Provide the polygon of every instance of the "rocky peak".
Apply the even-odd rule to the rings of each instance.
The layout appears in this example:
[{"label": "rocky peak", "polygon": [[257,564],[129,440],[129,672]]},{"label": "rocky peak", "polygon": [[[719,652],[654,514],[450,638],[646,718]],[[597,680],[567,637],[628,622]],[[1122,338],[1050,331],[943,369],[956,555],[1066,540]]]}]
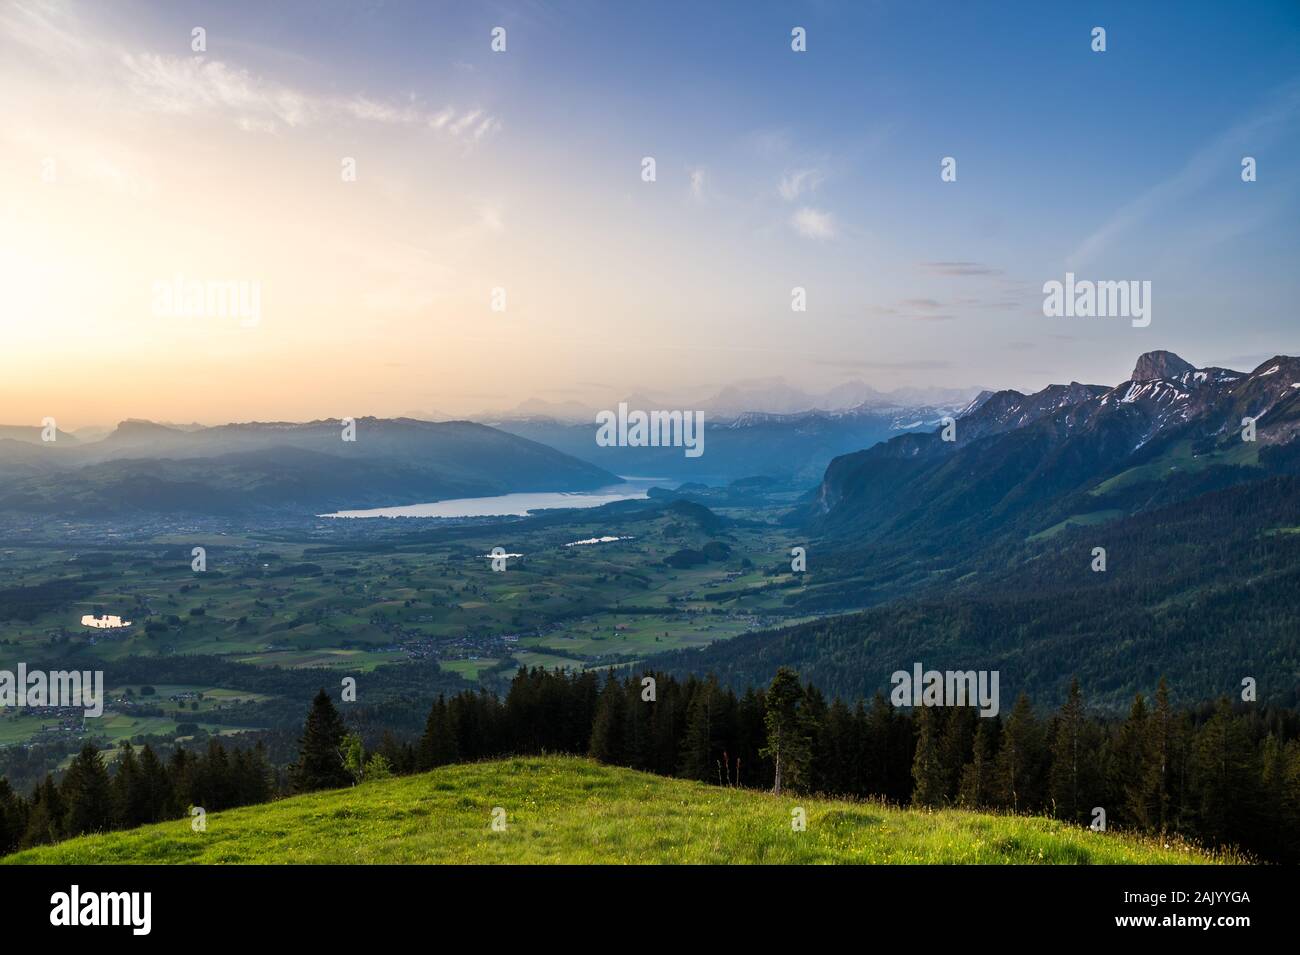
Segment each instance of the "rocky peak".
[{"label": "rocky peak", "polygon": [[1196,371],[1195,367],[1172,352],[1160,350],[1143,353],[1138,359],[1130,380],[1135,382],[1148,381],[1155,379],[1177,379],[1188,373]]}]

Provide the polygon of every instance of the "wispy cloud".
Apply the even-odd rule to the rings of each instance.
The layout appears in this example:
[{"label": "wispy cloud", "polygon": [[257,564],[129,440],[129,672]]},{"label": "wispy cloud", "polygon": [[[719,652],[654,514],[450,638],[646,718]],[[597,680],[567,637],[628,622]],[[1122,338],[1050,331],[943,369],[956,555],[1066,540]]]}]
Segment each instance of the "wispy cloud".
[{"label": "wispy cloud", "polygon": [[409,104],[394,104],[359,94],[346,97],[323,97],[252,74],[247,70],[216,60],[145,53],[124,53],[120,59],[123,78],[135,104],[158,112],[184,114],[210,113],[227,115],[240,128],[267,132],[347,119],[372,123],[431,129],[459,139],[479,140],[501,127],[498,120],[480,109],[460,111],[450,106],[431,112]]},{"label": "wispy cloud", "polygon": [[46,67],[72,69],[76,63],[85,59],[95,51],[97,45],[88,39],[93,33],[83,30],[83,26],[68,9],[49,3],[12,2],[0,5],[0,38],[29,55],[37,57]]},{"label": "wispy cloud", "polygon": [[1014,311],[1025,306],[1023,302],[1009,301],[1001,297],[991,299],[970,295],[944,300],[928,297],[915,297],[897,300],[889,304],[871,305],[867,307],[868,314],[884,317],[896,317],[919,321],[948,321],[971,310]]},{"label": "wispy cloud", "polygon": [[707,179],[707,174],[705,168],[699,167],[690,171],[690,188],[692,197],[697,200],[702,200],[706,197]]},{"label": "wispy cloud", "polygon": [[838,232],[834,218],[831,213],[809,207],[801,207],[792,216],[790,222],[797,233],[807,238],[822,240],[834,238]]},{"label": "wispy cloud", "polygon": [[823,175],[818,169],[800,169],[784,174],[778,186],[778,192],[785,201],[793,201],[806,192],[815,191],[824,179]]},{"label": "wispy cloud", "polygon": [[1003,270],[972,261],[940,261],[922,263],[922,267],[925,271],[935,274],[951,276],[990,276],[1001,275]]},{"label": "wispy cloud", "polygon": [[[129,104],[134,109],[166,114],[218,116],[247,131],[270,132],[332,122],[351,121],[429,129],[463,142],[478,142],[501,128],[500,120],[482,109],[448,106],[427,110],[412,102],[391,102],[361,93],[341,96],[320,94],[266,77],[230,62],[202,56],[181,56],[123,49],[125,45],[105,36],[103,25],[82,18],[71,6],[46,3],[12,2],[0,6],[0,47],[29,57],[46,72],[95,89],[98,94]],[[87,35],[99,38],[97,42],[86,42]]]},{"label": "wispy cloud", "polygon": [[489,232],[497,233],[504,230],[504,211],[503,204],[498,201],[481,202],[478,208],[478,220],[483,229]]},{"label": "wispy cloud", "polygon": [[1242,156],[1252,154],[1272,139],[1300,115],[1300,80],[1293,80],[1272,92],[1265,104],[1225,131],[1191,156],[1176,173],[1123,206],[1098,228],[1086,237],[1066,259],[1072,269],[1086,265],[1127,232],[1138,226],[1158,210],[1181,203],[1219,177],[1234,175]]},{"label": "wispy cloud", "polygon": [[942,360],[923,359],[900,361],[880,361],[853,359],[817,359],[813,362],[818,365],[849,370],[885,370],[926,371],[950,369],[954,366],[951,362]]}]

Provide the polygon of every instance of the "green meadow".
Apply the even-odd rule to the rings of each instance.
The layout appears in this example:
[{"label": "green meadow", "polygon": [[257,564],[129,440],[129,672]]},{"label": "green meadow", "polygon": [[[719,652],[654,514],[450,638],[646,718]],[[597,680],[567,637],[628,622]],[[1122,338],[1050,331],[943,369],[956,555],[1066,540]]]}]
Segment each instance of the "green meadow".
[{"label": "green meadow", "polygon": [[[382,780],[208,815],[206,832],[194,832],[186,819],[27,850],[2,860],[12,864],[190,863],[541,864],[816,864],[1160,864],[1234,861],[1179,843],[1168,844],[1120,833],[1098,833],[1039,817],[997,815],[956,810],[910,811],[872,803],[770,794],[665,778],[570,757],[518,758],[446,767],[420,775]],[[795,830],[796,810],[802,810],[807,828]]]}]

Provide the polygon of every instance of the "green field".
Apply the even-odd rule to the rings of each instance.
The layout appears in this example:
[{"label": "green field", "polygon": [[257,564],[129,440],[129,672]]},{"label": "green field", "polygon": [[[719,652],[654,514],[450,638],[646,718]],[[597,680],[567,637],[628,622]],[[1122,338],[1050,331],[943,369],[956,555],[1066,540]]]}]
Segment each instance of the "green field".
[{"label": "green field", "polygon": [[1099,525],[1118,518],[1124,516],[1125,512],[1115,509],[1073,515],[1027,538],[1030,542],[1048,539],[1055,536],[1070,527]]},{"label": "green field", "polygon": [[[0,549],[0,612],[0,667],[50,655],[103,665],[111,682],[115,663],[129,657],[216,656],[260,666],[327,669],[356,674],[405,659],[436,659],[473,681],[493,660],[578,668],[631,663],[664,651],[702,646],[790,620],[788,599],[815,583],[815,576],[790,574],[788,531],[773,523],[777,510],[750,510],[744,522],[712,529],[672,511],[642,519],[579,511],[560,523],[516,521],[467,529],[440,525],[332,524],[279,534],[233,534],[183,540],[171,535],[83,548],[65,542]],[[680,550],[699,549],[713,540],[726,544],[727,556],[692,567],[671,567],[663,561]],[[134,623],[124,630],[98,631],[80,625],[82,615],[118,614]],[[497,573],[487,556],[496,545],[522,556]],[[206,571],[193,571],[189,548],[199,542],[208,547]],[[566,546],[613,532],[626,538],[594,545]]]},{"label": "green field", "polygon": [[1196,473],[1215,466],[1259,467],[1259,451],[1257,445],[1243,442],[1228,445],[1227,449],[1198,454],[1193,449],[1191,441],[1181,441],[1171,447],[1153,461],[1127,469],[1098,484],[1088,492],[1091,496],[1098,497],[1142,483],[1162,480],[1176,473]]},{"label": "green field", "polygon": [[[1205,863],[1223,860],[1182,845],[1162,846],[1152,840],[1113,833],[1096,833],[1051,820],[950,810],[930,812],[900,810],[875,803],[786,797],[665,778],[564,756],[469,764],[208,815],[206,832],[192,832],[188,819],[77,840],[10,855],[5,863],[95,864],[104,863],[752,863],[902,863],[1019,864]],[[806,812],[806,831],[794,831],[790,820],[796,807]],[[493,809],[504,810],[505,831],[492,829]]]}]

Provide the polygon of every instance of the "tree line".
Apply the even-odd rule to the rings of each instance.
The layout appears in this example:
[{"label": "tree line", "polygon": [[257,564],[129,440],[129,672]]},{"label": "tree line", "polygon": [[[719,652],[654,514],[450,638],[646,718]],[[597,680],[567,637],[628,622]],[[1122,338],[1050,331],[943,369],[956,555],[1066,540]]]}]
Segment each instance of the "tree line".
[{"label": "tree line", "polygon": [[102,752],[88,742],[74,758],[59,782],[49,773],[27,799],[14,792],[6,779],[0,777],[0,855],[85,834],[125,829],[187,816],[194,805],[213,811],[269,801],[275,795],[274,774],[261,745],[228,751],[219,740],[212,739],[205,750],[194,752],[179,748],[164,762],[147,743],[138,751],[126,740],[119,749],[111,773]]},{"label": "tree line", "polygon": [[1059,710],[1039,713],[1023,693],[1006,716],[982,718],[973,707],[895,708],[879,693],[871,702],[832,699],[782,666],[769,686],[736,693],[713,677],[680,679],[664,672],[606,676],[520,669],[502,698],[482,690],[434,700],[420,737],[400,740],[389,730],[369,745],[348,726],[324,689],[313,700],[286,783],[278,791],[262,748],[227,751],[214,739],[202,754],[178,750],[165,765],[149,750],[124,746],[111,775],[93,746],[84,747],[58,786],[49,775],[26,800],[0,780],[0,853],[81,834],[183,817],[193,805],[215,810],[456,763],[503,756],[548,753],[586,754],[604,763],[726,786],[863,798],[927,808],[953,807],[1048,815],[1071,823],[1179,836],[1211,846],[1236,846],[1267,860],[1300,862],[1300,713],[1220,701],[1177,710],[1163,678],[1150,699],[1138,694],[1124,720],[1089,714],[1077,680]]},{"label": "tree line", "polygon": [[[555,752],[587,754],[600,762],[721,785],[885,800],[901,806],[950,807],[1048,815],[1071,823],[1182,837],[1211,846],[1236,846],[1269,861],[1300,861],[1300,713],[1220,700],[1189,708],[1175,708],[1163,677],[1150,698],[1137,694],[1124,720],[1089,713],[1077,679],[1059,710],[1041,714],[1022,693],[1006,716],[980,717],[974,707],[895,708],[879,693],[870,702],[833,700],[783,666],[769,686],[737,694],[713,677],[679,679],[663,672],[621,677],[519,669],[503,700],[480,690],[434,701],[420,740],[400,745],[389,736],[377,747],[385,772],[421,772],[446,764],[516,754]],[[345,777],[338,770],[321,784],[338,785]]]}]

